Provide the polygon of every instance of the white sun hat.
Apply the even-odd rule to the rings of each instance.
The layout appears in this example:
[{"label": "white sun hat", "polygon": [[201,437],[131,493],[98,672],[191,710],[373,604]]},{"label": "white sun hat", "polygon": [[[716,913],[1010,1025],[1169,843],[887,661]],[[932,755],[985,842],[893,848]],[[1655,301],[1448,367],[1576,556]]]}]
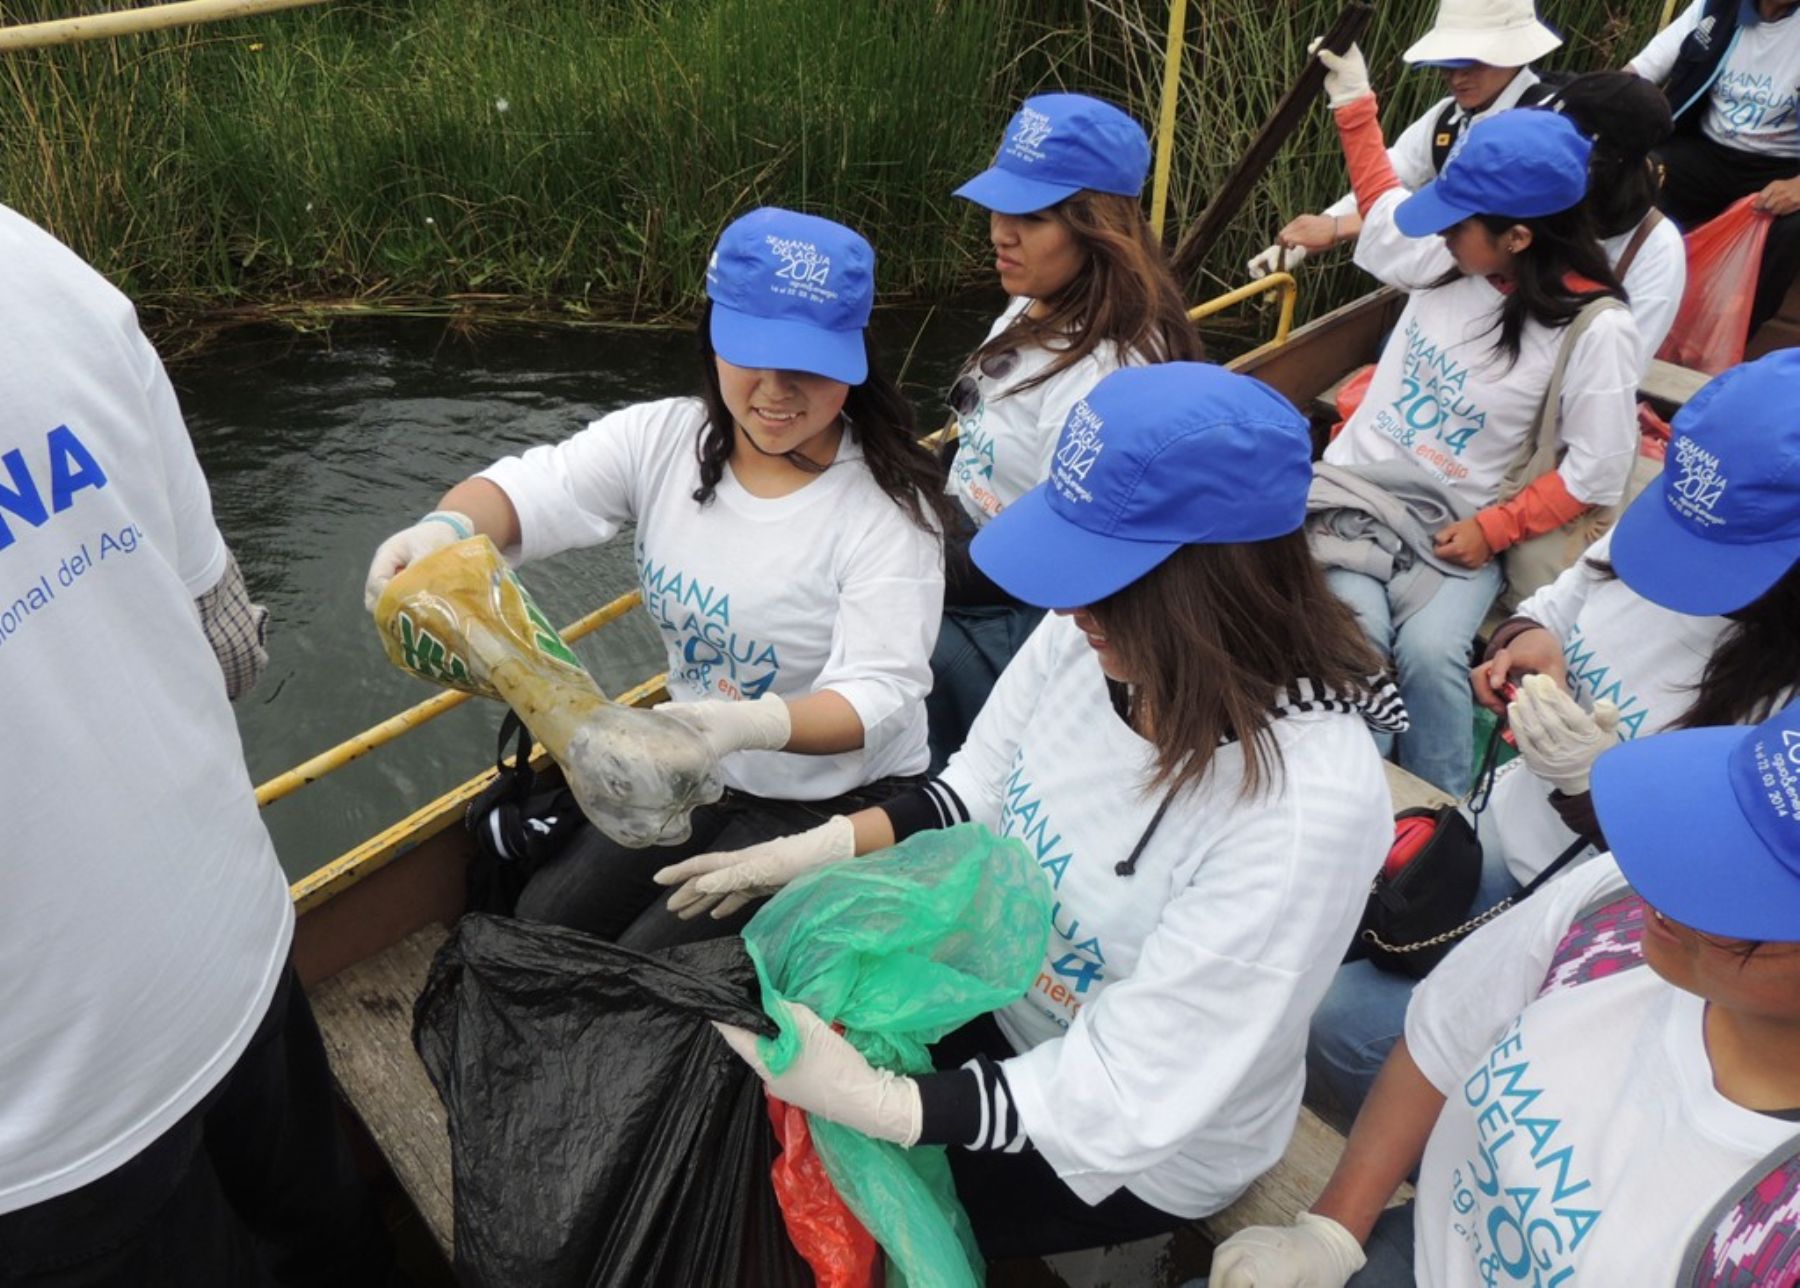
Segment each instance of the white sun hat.
[{"label": "white sun hat", "polygon": [[1483,63],[1498,67],[1522,67],[1560,47],[1563,39],[1539,19],[1533,0],[1441,0],[1433,27],[1403,54],[1405,63],[1418,65]]}]

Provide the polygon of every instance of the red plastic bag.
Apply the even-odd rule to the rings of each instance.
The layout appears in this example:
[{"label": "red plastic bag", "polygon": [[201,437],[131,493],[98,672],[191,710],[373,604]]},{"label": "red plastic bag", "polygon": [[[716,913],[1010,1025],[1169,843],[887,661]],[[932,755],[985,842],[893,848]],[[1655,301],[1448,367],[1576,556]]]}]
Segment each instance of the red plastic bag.
[{"label": "red plastic bag", "polygon": [[1686,234],[1688,277],[1686,290],[1672,327],[1657,357],[1714,376],[1743,360],[1763,250],[1772,216],[1751,209],[1756,194],[1740,199],[1709,222]]},{"label": "red plastic bag", "polygon": [[771,1169],[771,1179],[791,1242],[812,1269],[820,1288],[875,1288],[879,1249],[875,1240],[851,1212],[829,1178],[809,1133],[805,1113],[770,1095],[766,1101],[780,1151]]},{"label": "red plastic bag", "polygon": [[1375,364],[1368,364],[1355,371],[1340,387],[1334,400],[1340,419],[1332,426],[1329,436],[1334,441],[1349,419],[1353,417],[1364,399],[1371,384],[1376,369]]}]

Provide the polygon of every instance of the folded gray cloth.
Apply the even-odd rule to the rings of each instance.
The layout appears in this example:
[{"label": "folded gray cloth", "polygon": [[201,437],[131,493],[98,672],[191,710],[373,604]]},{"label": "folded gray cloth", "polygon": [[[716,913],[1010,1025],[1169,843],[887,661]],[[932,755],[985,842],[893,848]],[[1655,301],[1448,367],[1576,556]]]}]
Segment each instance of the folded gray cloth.
[{"label": "folded gray cloth", "polygon": [[1387,584],[1393,624],[1397,626],[1431,599],[1444,577],[1467,578],[1473,571],[1441,559],[1434,552],[1434,534],[1447,525],[1474,516],[1474,507],[1406,460],[1351,466],[1317,463],[1308,496],[1305,529],[1313,556],[1326,568],[1340,568],[1370,576]]}]

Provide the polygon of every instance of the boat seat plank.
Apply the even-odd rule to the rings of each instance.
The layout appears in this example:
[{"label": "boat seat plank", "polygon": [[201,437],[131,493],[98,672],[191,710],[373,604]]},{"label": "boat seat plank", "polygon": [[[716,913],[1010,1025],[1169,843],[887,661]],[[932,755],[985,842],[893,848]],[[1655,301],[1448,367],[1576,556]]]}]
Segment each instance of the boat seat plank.
[{"label": "boat seat plank", "polygon": [[1455,798],[1429,782],[1412,774],[1391,762],[1383,762],[1395,813],[1412,808],[1433,808],[1456,803]]},{"label": "boat seat plank", "polygon": [[1640,396],[1658,405],[1678,410],[1702,387],[1712,379],[1710,375],[1655,358],[1639,384]]},{"label": "boat seat plank", "polygon": [[435,924],[311,987],[309,994],[339,1091],[373,1138],[447,1260],[452,1260],[453,1234],[452,1179],[449,1139],[444,1109],[413,1047],[411,1037],[413,1004],[422,989],[430,962],[448,934],[442,924]]}]

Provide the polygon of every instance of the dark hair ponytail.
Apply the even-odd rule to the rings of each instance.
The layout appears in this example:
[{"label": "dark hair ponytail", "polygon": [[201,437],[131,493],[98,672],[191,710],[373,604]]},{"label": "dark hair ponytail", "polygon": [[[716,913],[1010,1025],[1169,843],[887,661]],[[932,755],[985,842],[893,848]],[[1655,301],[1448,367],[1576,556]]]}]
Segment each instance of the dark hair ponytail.
[{"label": "dark hair ponytail", "polygon": [[[1472,217],[1496,238],[1517,225],[1532,231],[1531,244],[1514,256],[1514,289],[1505,299],[1497,326],[1496,351],[1505,355],[1510,369],[1520,355],[1524,328],[1528,320],[1556,330],[1571,323],[1585,305],[1602,294],[1625,301],[1627,297],[1593,231],[1592,218],[1585,201],[1566,210],[1543,216],[1525,217],[1480,214]],[[1455,266],[1430,285],[1434,288],[1450,285],[1466,275]]]},{"label": "dark hair ponytail", "polygon": [[1590,161],[1588,196],[1585,200],[1593,218],[1595,235],[1602,240],[1618,236],[1636,228],[1649,212],[1660,192],[1660,179],[1656,163],[1645,155],[1627,155],[1604,140],[1596,140]]},{"label": "dark hair ponytail", "polygon": [[[921,528],[941,533],[954,523],[950,500],[944,493],[942,469],[918,440],[911,406],[879,366],[865,332],[869,374],[862,384],[850,386],[842,418],[861,448],[864,462],[878,487]],[[701,309],[697,330],[702,385],[701,396],[707,415],[695,447],[702,481],[692,498],[703,506],[711,502],[735,443],[735,424],[722,396],[710,334],[711,299]],[[822,473],[823,467],[792,451],[785,458],[802,470]]]},{"label": "dark hair ponytail", "polygon": [[1726,615],[1733,622],[1718,641],[1695,688],[1695,701],[1670,728],[1695,728],[1756,723],[1769,717],[1782,701],[1800,691],[1800,564],[1793,566],[1776,585],[1747,607]]}]

